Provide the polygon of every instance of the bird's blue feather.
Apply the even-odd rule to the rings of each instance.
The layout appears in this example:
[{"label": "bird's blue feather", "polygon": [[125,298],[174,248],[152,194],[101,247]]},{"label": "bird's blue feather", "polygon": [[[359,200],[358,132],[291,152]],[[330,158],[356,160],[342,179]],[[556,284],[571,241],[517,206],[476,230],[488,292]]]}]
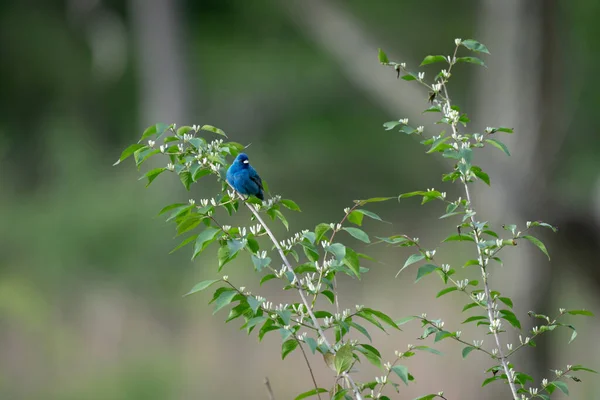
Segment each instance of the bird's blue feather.
[{"label": "bird's blue feather", "polygon": [[240,193],[246,195],[253,195],[262,200],[264,200],[262,181],[255,169],[249,164],[247,155],[244,153],[240,153],[229,168],[226,175],[227,181]]}]

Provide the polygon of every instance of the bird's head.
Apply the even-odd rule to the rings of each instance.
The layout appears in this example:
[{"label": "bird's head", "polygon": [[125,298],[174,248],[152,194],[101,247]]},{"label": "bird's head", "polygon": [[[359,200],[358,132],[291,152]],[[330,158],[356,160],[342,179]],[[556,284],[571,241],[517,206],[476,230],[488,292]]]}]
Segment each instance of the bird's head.
[{"label": "bird's head", "polygon": [[239,153],[234,162],[242,167],[248,167],[249,165],[249,161],[248,156],[244,153]]}]

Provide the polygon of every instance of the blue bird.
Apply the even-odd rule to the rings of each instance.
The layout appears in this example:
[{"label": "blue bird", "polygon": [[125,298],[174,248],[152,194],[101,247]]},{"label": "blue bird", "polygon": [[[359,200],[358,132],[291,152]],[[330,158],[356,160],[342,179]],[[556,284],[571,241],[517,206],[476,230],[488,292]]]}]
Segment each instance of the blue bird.
[{"label": "blue bird", "polygon": [[244,153],[240,153],[235,159],[234,161],[227,171],[226,177],[227,181],[235,190],[244,195],[253,195],[262,200],[264,200],[263,186],[261,178],[253,167],[249,163],[248,156]]}]

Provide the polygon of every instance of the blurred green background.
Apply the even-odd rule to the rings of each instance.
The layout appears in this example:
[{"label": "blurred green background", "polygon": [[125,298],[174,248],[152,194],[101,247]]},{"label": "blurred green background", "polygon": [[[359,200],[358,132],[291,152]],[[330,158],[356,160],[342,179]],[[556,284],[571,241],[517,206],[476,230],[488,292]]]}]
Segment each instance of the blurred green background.
[{"label": "blurred green background", "polygon": [[[238,331],[239,322],[224,325],[225,312],[213,316],[208,293],[181,298],[196,281],[218,277],[214,258],[208,254],[191,263],[189,249],[167,255],[176,244],[174,227],[155,215],[165,204],[213,196],[215,186],[196,187],[188,194],[177,180],[165,174],[146,190],[131,162],[112,168],[122,149],[137,139],[145,127],[156,122],[215,125],[226,131],[232,140],[251,145],[247,153],[273,192],[297,201],[304,213],[289,216],[293,232],[340,219],[352,199],[386,196],[433,187],[458,195],[452,185],[440,183],[441,173],[449,167],[441,157],[427,156],[414,138],[383,130],[384,121],[408,117],[415,126],[432,120],[418,113],[427,107],[426,94],[377,63],[377,47],[383,47],[392,61],[405,61],[413,71],[424,55],[450,53],[455,37],[479,39],[489,47],[488,69],[463,64],[452,79],[453,98],[471,116],[473,132],[497,125],[514,126],[517,133],[506,140],[513,154],[508,160],[493,149],[484,150],[476,161],[491,174],[492,188],[478,186],[474,200],[481,219],[500,224],[542,219],[560,227],[558,235],[540,234],[550,248],[551,262],[535,249],[518,246],[492,276],[498,288],[515,299],[517,315],[530,327],[527,310],[555,314],[558,307],[598,309],[600,281],[597,252],[600,246],[600,139],[597,126],[600,3],[593,0],[468,1],[350,0],[66,0],[3,0],[0,4],[0,221],[0,399],[266,399],[263,377],[268,376],[278,399],[291,398],[312,386],[301,355],[295,353],[281,362],[278,334],[267,335],[263,343]],[[444,318],[448,330],[461,329],[466,340],[483,337],[471,327],[461,327],[463,298],[451,295],[436,301],[433,297],[442,284],[432,278],[413,286],[414,269],[392,279],[410,251],[374,246],[361,249],[378,259],[361,283],[343,279],[340,299],[344,308],[365,303],[399,318],[416,312]],[[442,390],[449,399],[507,398],[503,385],[480,389],[490,362],[474,352],[464,362],[455,343],[441,343],[442,357],[423,354],[405,363],[418,380],[400,395],[404,399]],[[540,340],[537,349],[525,351],[516,366],[538,378],[552,376],[549,370],[580,363],[599,369],[598,321],[572,318],[580,337],[568,346],[569,332],[558,332]],[[370,208],[392,224],[367,223],[368,232],[379,235],[407,233],[431,247],[455,229],[455,221],[439,221],[440,205],[408,201],[377,204]],[[282,293],[275,280],[259,288],[250,264],[241,257],[225,269],[235,283],[251,288],[277,304],[296,301],[292,293]],[[407,326],[404,332],[375,336],[386,359],[418,340],[419,326]],[[571,399],[592,399],[600,388],[591,376],[579,376],[584,382],[571,384]],[[469,245],[440,246],[440,254],[457,267],[473,256]],[[320,382],[324,385],[332,379],[319,357],[312,358]],[[361,365],[359,376],[367,380],[380,373],[369,365]],[[245,210],[231,224],[245,224]],[[289,235],[278,225],[275,232],[282,237]],[[438,132],[428,124],[426,133]]]}]

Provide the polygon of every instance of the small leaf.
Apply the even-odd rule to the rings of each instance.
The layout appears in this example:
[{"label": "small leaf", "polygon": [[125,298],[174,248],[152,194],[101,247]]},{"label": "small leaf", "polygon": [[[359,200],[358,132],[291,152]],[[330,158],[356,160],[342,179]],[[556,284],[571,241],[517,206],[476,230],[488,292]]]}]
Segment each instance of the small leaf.
[{"label": "small leaf", "polygon": [[550,384],[555,386],[561,390],[564,394],[569,395],[569,392],[568,387],[566,383],[561,381],[554,381],[550,383]]},{"label": "small leaf", "polygon": [[288,199],[284,199],[280,201],[285,207],[293,211],[297,211],[300,212],[301,210],[299,206],[293,201]]},{"label": "small leaf", "polygon": [[208,228],[198,235],[194,248],[194,252],[192,258],[193,259],[197,257],[197,255],[201,253],[215,238],[217,234],[220,230],[212,227],[208,227]]},{"label": "small leaf", "polygon": [[511,299],[507,297],[498,297],[498,301],[499,300],[506,305],[511,308],[513,308],[513,303]]},{"label": "small leaf", "polygon": [[476,348],[472,346],[468,346],[464,348],[463,347],[462,353],[462,357],[465,358],[471,353],[469,352],[471,352],[476,349]]},{"label": "small leaf", "polygon": [[408,375],[409,375],[407,367],[400,365],[396,365],[391,368],[394,373],[407,385],[408,385]]},{"label": "small leaf", "polygon": [[348,371],[354,362],[354,358],[353,354],[352,347],[349,343],[346,343],[336,352],[334,360],[334,365],[335,369],[338,374]]},{"label": "small leaf", "polygon": [[510,156],[510,153],[506,145],[502,142],[498,140],[494,139],[486,139],[485,141],[488,143],[501,150],[507,155]]},{"label": "small leaf", "polygon": [[397,126],[403,124],[399,121],[388,121],[390,122],[385,122],[383,125],[386,130],[391,130],[395,128]]},{"label": "small leaf", "polygon": [[378,58],[380,63],[384,64],[388,64],[389,62],[389,60],[385,52],[380,48],[378,50]]},{"label": "small leaf", "polygon": [[325,223],[321,223],[316,226],[315,231],[315,243],[320,243],[325,233],[331,229],[330,225]]},{"label": "small leaf", "polygon": [[466,241],[475,242],[475,241],[471,236],[466,234],[460,234],[462,235],[455,234],[457,235],[451,235],[444,239],[443,242],[458,241]]},{"label": "small leaf", "polygon": [[126,159],[132,155],[138,150],[145,146],[145,145],[138,143],[131,145],[124,150],[119,158],[113,165],[114,166],[118,165],[118,164]]},{"label": "small leaf", "polygon": [[200,129],[212,132],[223,136],[227,137],[227,136],[224,131],[220,129],[210,125],[205,125],[200,128]]},{"label": "small leaf", "polygon": [[449,287],[442,290],[437,293],[436,298],[438,298],[444,295],[452,292],[457,290],[459,289],[455,286],[451,287]]},{"label": "small leaf", "polygon": [[193,235],[187,238],[183,241],[177,246],[168,253],[171,254],[185,246],[193,241],[195,241],[196,240],[198,235],[196,234],[197,235]]},{"label": "small leaf", "polygon": [[482,170],[480,167],[476,166],[472,166],[471,169],[471,170],[475,175],[476,176],[483,181],[489,186],[490,186],[490,179],[488,174],[483,171]]},{"label": "small leaf", "polygon": [[548,258],[550,261],[550,257],[548,252],[544,244],[538,239],[530,235],[524,235],[520,237],[523,238],[529,241],[538,247]]},{"label": "small leaf", "polygon": [[447,58],[442,55],[427,55],[421,63],[420,66],[422,66],[434,63],[441,62],[447,62]]},{"label": "small leaf", "polygon": [[445,142],[449,140],[450,139],[449,135],[444,137],[438,138],[438,139],[434,141],[430,148],[426,153],[429,154],[433,152],[440,151],[441,151],[449,147],[449,145],[444,146]]},{"label": "small leaf", "polygon": [[581,365],[576,365],[572,366],[571,370],[576,371],[584,371],[594,373],[598,373],[597,371],[587,368]]},{"label": "small leaf", "polygon": [[430,274],[431,273],[436,270],[439,269],[436,265],[430,264],[426,264],[420,267],[419,267],[415,283],[417,282],[423,277]]},{"label": "small leaf", "polygon": [[486,46],[472,39],[466,39],[468,40],[463,40],[460,44],[467,48],[468,49],[477,52],[481,52],[485,53],[490,54],[489,51]]},{"label": "small leaf", "polygon": [[238,294],[235,290],[231,289],[223,292],[216,298],[215,303],[215,310],[214,308],[213,314],[215,314],[221,309],[229,304],[230,304],[234,297]]},{"label": "small leaf", "polygon": [[460,57],[456,59],[456,62],[460,62],[476,64],[481,66],[486,67],[485,63],[480,59],[476,57]]},{"label": "small leaf", "polygon": [[419,253],[420,254],[414,254],[410,256],[409,257],[406,261],[404,265],[398,272],[396,275],[396,277],[400,274],[402,270],[415,263],[424,259],[425,257],[424,255]]},{"label": "small leaf", "polygon": [[580,315],[593,317],[594,315],[591,311],[585,310],[581,309],[583,310],[571,310],[567,311],[568,314],[573,315]]},{"label": "small leaf", "polygon": [[350,227],[341,228],[346,231],[355,238],[365,243],[370,243],[369,237],[368,236],[365,232],[358,228]]},{"label": "small leaf", "polygon": [[282,359],[285,359],[286,356],[298,347],[298,341],[294,339],[290,339],[282,343]]},{"label": "small leaf", "polygon": [[207,280],[200,282],[197,284],[187,293],[183,296],[187,296],[192,294],[203,290],[209,287],[215,283],[220,281],[222,280],[218,279],[216,280]]},{"label": "small leaf", "polygon": [[297,400],[301,400],[310,397],[314,396],[321,393],[326,393],[329,391],[326,389],[321,388],[317,388],[303,393],[299,395],[294,399]]},{"label": "small leaf", "polygon": [[364,217],[364,214],[360,213],[355,210],[348,214],[347,218],[349,222],[359,226],[362,226],[362,222]]},{"label": "small leaf", "polygon": [[342,261],[349,269],[354,273],[356,277],[360,278],[360,267],[359,262],[360,264],[357,254],[351,249],[346,247],[345,252],[346,252],[345,256]]}]

